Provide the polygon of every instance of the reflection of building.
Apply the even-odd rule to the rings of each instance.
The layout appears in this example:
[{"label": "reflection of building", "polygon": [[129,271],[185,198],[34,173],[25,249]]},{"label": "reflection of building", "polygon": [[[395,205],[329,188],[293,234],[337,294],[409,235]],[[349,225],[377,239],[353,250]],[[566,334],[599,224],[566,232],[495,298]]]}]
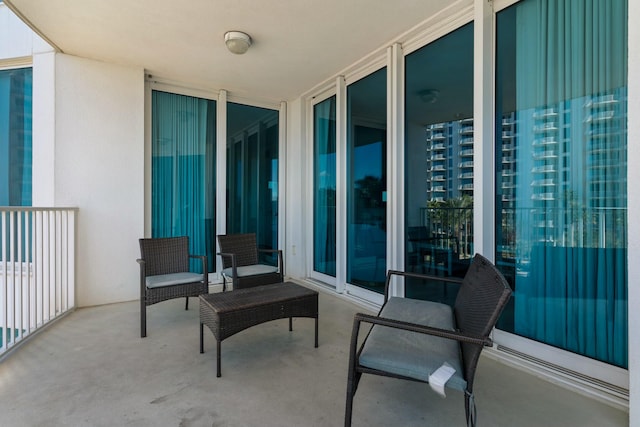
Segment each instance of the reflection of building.
[{"label": "reflection of building", "polygon": [[465,194],[473,196],[473,119],[469,118],[457,121],[433,124],[426,127],[426,192],[428,201],[443,201],[458,198]]},{"label": "reflection of building", "polygon": [[520,149],[518,153],[518,179],[520,183],[513,194],[518,196],[517,208],[530,210],[530,223],[533,227],[531,238],[537,241],[544,241],[567,246],[580,246],[601,245],[594,241],[589,242],[581,231],[581,222],[597,221],[601,236],[612,231],[610,220],[617,214],[612,209],[626,207],[625,173],[621,173],[626,167],[626,112],[621,110],[625,95],[621,89],[610,94],[578,98],[539,108],[519,112],[517,123]]},{"label": "reflection of building", "polygon": [[[529,224],[525,234],[530,242],[537,241],[570,246],[589,246],[606,245],[619,245],[620,238],[615,226],[621,213],[615,210],[626,206],[626,186],[621,169],[626,168],[626,114],[624,110],[626,94],[623,88],[608,94],[579,98],[552,105],[505,114],[500,122],[501,148],[496,154],[498,177],[496,195],[499,201],[498,256],[506,260],[515,258],[516,224]],[[426,126],[427,201],[445,201],[473,194],[473,118],[434,124]],[[585,237],[581,231],[588,222],[597,222],[600,234]]]}]

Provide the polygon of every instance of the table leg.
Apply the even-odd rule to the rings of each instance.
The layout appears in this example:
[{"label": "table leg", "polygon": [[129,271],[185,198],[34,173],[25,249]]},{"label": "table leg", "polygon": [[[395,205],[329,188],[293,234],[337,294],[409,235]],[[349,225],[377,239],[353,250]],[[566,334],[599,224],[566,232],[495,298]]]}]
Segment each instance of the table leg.
[{"label": "table leg", "polygon": [[289,320],[289,331],[290,331],[294,330],[292,328],[292,317],[290,317]]},{"label": "table leg", "polygon": [[203,344],[203,330],[204,326],[203,323],[200,323],[200,352],[201,354],[204,353]]},{"label": "table leg", "polygon": [[220,340],[217,340],[217,377],[221,377],[221,344]]},{"label": "table leg", "polygon": [[316,316],[315,319],[315,348],[319,347],[318,346],[318,316]]}]

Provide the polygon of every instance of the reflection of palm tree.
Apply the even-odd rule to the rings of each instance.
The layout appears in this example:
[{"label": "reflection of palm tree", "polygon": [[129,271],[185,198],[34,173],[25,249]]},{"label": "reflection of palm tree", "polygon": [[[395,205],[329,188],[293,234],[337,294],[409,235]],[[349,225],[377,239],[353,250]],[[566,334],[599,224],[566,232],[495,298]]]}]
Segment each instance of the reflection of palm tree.
[{"label": "reflection of palm tree", "polygon": [[437,233],[437,237],[455,237],[458,241],[462,243],[462,251],[466,256],[467,247],[470,242],[471,232],[471,225],[473,218],[473,198],[465,193],[462,197],[449,199],[445,201],[431,201],[427,202],[430,223],[432,227],[431,233]]},{"label": "reflection of palm tree", "polygon": [[445,203],[444,201],[432,200],[427,202],[428,212],[428,216],[429,232],[433,234],[433,233],[437,233],[444,229],[446,220],[444,211]]}]

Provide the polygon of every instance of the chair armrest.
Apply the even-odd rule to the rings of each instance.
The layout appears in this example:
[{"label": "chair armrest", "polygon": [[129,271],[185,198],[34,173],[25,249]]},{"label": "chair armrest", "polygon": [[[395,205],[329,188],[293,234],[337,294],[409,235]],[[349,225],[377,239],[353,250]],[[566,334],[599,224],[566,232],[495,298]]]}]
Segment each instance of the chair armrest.
[{"label": "chair armrest", "polygon": [[219,252],[216,254],[224,258],[226,257],[231,258],[232,266],[232,276],[234,280],[237,279],[237,264],[236,255],[233,253],[229,253]]},{"label": "chair armrest", "polygon": [[284,268],[283,255],[283,251],[278,249],[258,249],[259,254],[260,253],[277,253],[278,257],[278,266],[283,277],[285,273]]},{"label": "chair armrest", "polygon": [[193,259],[199,259],[202,261],[202,265],[203,277],[204,283],[208,285],[208,266],[207,257],[203,255],[191,255],[190,253],[189,257]]},{"label": "chair armrest", "polygon": [[422,280],[426,280],[444,282],[455,284],[460,284],[463,282],[463,278],[453,277],[448,277],[438,276],[427,274],[401,271],[393,270],[389,270],[387,273],[384,296],[385,295],[384,301],[386,302],[389,298],[389,289],[391,277],[395,275],[399,276],[417,278]]},{"label": "chair armrest", "polygon": [[398,320],[370,315],[362,313],[357,313],[354,318],[354,322],[364,322],[398,329],[440,337],[482,346],[492,347],[493,343],[491,339],[487,337],[482,337],[474,336],[456,331],[447,330]]},{"label": "chair armrest", "polygon": [[145,261],[142,259],[137,259],[136,261],[140,266],[140,294],[142,299],[144,295],[146,290],[146,285],[145,281],[146,281]]}]

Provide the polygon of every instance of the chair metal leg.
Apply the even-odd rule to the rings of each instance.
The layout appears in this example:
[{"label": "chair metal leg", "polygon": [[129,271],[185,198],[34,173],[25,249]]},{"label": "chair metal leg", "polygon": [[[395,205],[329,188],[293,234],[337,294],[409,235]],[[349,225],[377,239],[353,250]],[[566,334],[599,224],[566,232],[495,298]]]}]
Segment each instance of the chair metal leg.
[{"label": "chair metal leg", "polygon": [[201,354],[204,353],[203,339],[204,331],[204,325],[201,321],[200,323],[200,352]]},{"label": "chair metal leg", "polygon": [[349,379],[347,387],[345,415],[344,424],[345,427],[350,427],[352,420],[352,410],[353,406],[354,392],[355,392],[352,379]]},{"label": "chair metal leg", "polygon": [[141,338],[142,338],[146,337],[147,333],[146,332],[146,306],[144,302],[145,301],[141,299],[140,309],[141,327]]},{"label": "chair metal leg", "polygon": [[465,413],[466,417],[467,427],[476,427],[476,409],[474,397],[472,392],[465,391]]},{"label": "chair metal leg", "polygon": [[217,372],[216,376],[221,378],[221,341],[218,339],[216,339],[217,343],[216,345],[217,349],[216,368]]},{"label": "chair metal leg", "polygon": [[189,310],[188,309],[189,298],[187,296],[186,299],[185,310]]}]

